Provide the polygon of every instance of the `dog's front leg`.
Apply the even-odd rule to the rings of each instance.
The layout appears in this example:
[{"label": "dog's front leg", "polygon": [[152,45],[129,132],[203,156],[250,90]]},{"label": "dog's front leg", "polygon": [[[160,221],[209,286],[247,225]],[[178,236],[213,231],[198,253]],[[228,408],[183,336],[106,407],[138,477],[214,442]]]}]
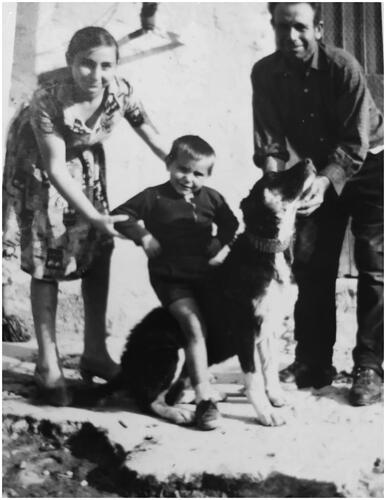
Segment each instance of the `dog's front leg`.
[{"label": "dog's front leg", "polygon": [[256,349],[254,338],[253,337],[239,344],[239,349],[238,354],[241,367],[243,372],[247,398],[254,408],[256,413],[258,422],[266,426],[277,426],[282,425],[286,422],[281,415],[272,406],[268,398],[265,390],[265,386],[260,359]]},{"label": "dog's front leg", "polygon": [[149,404],[149,408],[157,415],[165,419],[180,425],[185,425],[193,423],[194,419],[194,412],[181,406],[174,405],[174,400],[177,399],[178,394],[171,394],[171,390],[179,380],[183,381],[185,373],[184,374],[185,358],[184,352],[181,348],[178,352],[179,359],[176,368],[174,377],[169,388],[158,395],[155,400],[151,401]]},{"label": "dog's front leg", "polygon": [[265,389],[268,397],[272,405],[276,407],[281,407],[286,404],[286,400],[284,392],[280,384],[278,369],[278,343],[274,333],[270,331],[270,334],[265,336],[258,344],[257,347],[262,368],[262,372],[265,383]]}]

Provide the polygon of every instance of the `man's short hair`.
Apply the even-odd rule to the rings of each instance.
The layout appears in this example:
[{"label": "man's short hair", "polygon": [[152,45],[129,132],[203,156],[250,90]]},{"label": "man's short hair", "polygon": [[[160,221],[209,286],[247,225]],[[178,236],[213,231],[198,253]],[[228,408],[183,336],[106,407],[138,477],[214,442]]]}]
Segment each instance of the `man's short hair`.
[{"label": "man's short hair", "polygon": [[178,138],[173,142],[170,153],[167,156],[165,160],[167,165],[173,162],[177,157],[179,152],[185,152],[194,159],[200,159],[203,157],[215,157],[215,152],[211,146],[204,140],[200,137],[195,135],[186,135]]},{"label": "man's short hair", "polygon": [[[321,3],[319,2],[307,2],[312,8],[314,12],[314,25],[316,25],[320,23],[322,19],[322,14]],[[276,8],[280,3],[281,2],[269,2],[268,4],[268,8],[272,18],[274,17],[274,12]],[[305,3],[303,2],[289,2],[292,3]]]}]

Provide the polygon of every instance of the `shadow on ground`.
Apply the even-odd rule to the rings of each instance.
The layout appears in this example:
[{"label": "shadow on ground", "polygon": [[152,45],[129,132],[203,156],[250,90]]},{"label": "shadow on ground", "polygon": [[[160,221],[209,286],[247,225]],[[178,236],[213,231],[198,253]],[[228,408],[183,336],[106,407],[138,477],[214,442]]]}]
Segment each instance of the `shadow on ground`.
[{"label": "shadow on ground", "polygon": [[[3,495],[8,496],[20,496],[37,497],[41,496],[94,497],[209,497],[264,498],[297,497],[320,498],[342,497],[333,483],[307,480],[273,472],[261,482],[246,475],[235,478],[203,473],[185,483],[183,479],[171,476],[165,481],[160,482],[152,475],[142,476],[129,468],[131,456],[142,452],[147,445],[146,439],[127,454],[120,445],[111,443],[104,432],[96,428],[90,423],[84,423],[79,426],[72,424],[72,429],[66,429],[47,420],[38,421],[28,417],[20,429],[20,421],[9,416],[3,420],[3,462],[6,457],[3,473]],[[22,459],[26,456],[27,447],[31,458],[27,462]]]}]

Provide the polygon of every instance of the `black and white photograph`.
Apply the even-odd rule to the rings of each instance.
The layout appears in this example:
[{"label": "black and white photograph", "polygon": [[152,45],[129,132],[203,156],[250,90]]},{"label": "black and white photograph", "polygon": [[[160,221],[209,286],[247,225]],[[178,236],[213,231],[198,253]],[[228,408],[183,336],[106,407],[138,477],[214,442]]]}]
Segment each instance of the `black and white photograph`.
[{"label": "black and white photograph", "polygon": [[383,2],[41,2],[2,2],[2,498],[384,498],[384,301]]}]

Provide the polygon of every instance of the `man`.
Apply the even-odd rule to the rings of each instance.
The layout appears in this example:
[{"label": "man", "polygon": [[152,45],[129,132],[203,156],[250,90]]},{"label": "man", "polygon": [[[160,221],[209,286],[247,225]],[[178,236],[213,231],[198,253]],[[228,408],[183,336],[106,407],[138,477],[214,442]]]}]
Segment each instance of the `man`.
[{"label": "man", "polygon": [[320,17],[320,3],[269,3],[276,38],[277,51],[257,62],[252,70],[255,164],[265,171],[276,171],[284,168],[289,158],[286,140],[301,158],[310,157],[315,164],[318,174],[299,210],[297,239],[294,250],[294,272],[299,288],[299,294],[295,309],[295,337],[297,341],[295,362],[281,372],[281,379],[288,382],[295,380],[299,388],[312,386],[318,388],[331,383],[336,372],[332,364],[333,348],[336,336],[335,286],[341,249],[348,217],[352,217],[352,231],[355,238],[355,259],[358,270],[357,316],[358,326],[356,347],[353,351],[353,384],[348,395],[352,405],[371,405],[382,397],[383,380],[383,118],[375,105],[358,62],[344,50],[326,46],[322,42],[323,27]]}]

